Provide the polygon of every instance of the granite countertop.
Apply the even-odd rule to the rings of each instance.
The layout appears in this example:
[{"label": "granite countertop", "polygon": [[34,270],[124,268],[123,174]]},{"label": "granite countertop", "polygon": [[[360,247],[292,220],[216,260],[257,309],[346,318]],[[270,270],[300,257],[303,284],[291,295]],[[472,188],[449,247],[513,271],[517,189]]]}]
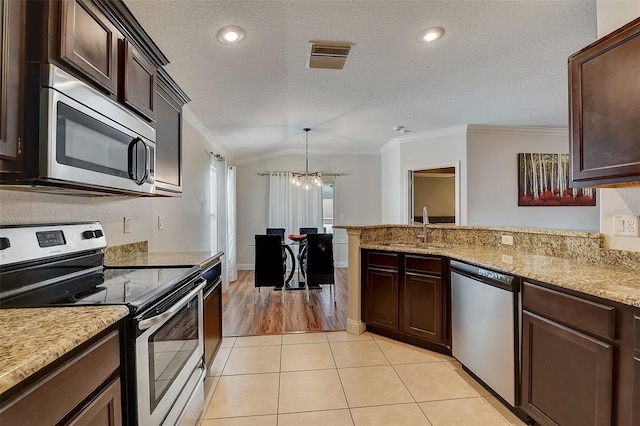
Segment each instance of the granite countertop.
[{"label": "granite countertop", "polygon": [[477,246],[451,246],[444,248],[433,247],[425,248],[397,245],[372,244],[361,244],[360,248],[366,249],[439,255],[489,268],[498,270],[572,290],[640,308],[640,273],[613,266],[596,264],[559,257],[512,252],[507,254],[497,249],[488,248]]},{"label": "granite countertop", "polygon": [[96,306],[94,307],[64,307],[46,308],[0,309],[0,379],[0,395],[18,383],[128,315],[129,311],[125,306]]},{"label": "granite countertop", "polygon": [[222,256],[225,252],[200,251],[202,252],[142,252],[106,264],[107,267],[134,267],[145,266],[174,267],[197,266],[202,269],[206,268]]}]

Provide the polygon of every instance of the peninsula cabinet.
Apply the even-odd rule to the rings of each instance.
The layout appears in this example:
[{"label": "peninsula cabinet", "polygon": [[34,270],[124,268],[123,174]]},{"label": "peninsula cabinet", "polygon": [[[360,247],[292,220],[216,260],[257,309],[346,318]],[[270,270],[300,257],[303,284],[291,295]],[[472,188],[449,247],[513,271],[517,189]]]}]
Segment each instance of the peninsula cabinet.
[{"label": "peninsula cabinet", "polygon": [[626,305],[554,287],[544,283],[525,281],[523,285],[522,346],[522,409],[540,425],[595,425],[599,426],[610,425],[630,426],[638,424],[638,353],[633,346],[638,310]]},{"label": "peninsula cabinet", "polygon": [[55,367],[18,392],[7,397],[3,393],[0,411],[0,424],[13,426],[54,425],[122,426],[122,415],[120,371],[120,335],[117,329],[102,335],[93,341],[55,362]]},{"label": "peninsula cabinet", "polygon": [[0,92],[3,96],[0,96],[0,171],[13,171],[19,168],[18,162],[22,151],[22,131],[21,127],[23,115],[22,110],[22,96],[24,64],[25,1],[0,0],[0,33],[2,48],[2,54],[0,58]]},{"label": "peninsula cabinet", "polygon": [[364,250],[362,258],[363,296],[363,318],[369,331],[419,346],[450,354],[450,338],[448,314],[449,310],[448,281],[443,274],[447,266],[446,260],[439,256],[381,251]]},{"label": "peninsula cabinet", "polygon": [[597,186],[622,186],[626,184],[640,182],[640,122],[638,118],[640,111],[640,85],[629,82],[637,82],[640,71],[640,18],[606,36],[571,56],[568,61],[570,109],[571,169],[572,187]]}]

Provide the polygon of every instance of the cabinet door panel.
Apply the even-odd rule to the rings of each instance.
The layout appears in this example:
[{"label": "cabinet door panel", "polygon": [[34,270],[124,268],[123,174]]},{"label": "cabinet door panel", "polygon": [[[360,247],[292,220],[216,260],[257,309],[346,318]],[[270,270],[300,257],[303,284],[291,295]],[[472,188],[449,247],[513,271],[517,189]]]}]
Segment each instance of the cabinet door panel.
[{"label": "cabinet door panel", "polygon": [[632,425],[640,425],[640,353],[637,357],[636,355],[633,360],[633,387],[632,410]]},{"label": "cabinet door panel", "polygon": [[[19,153],[19,140],[21,136],[22,108],[21,97],[23,53],[24,41],[25,3],[21,1],[2,0],[0,4],[0,32],[2,51],[0,58],[0,92],[1,96],[0,103],[0,159],[16,160]],[[4,161],[0,170],[8,170]]]},{"label": "cabinet door panel", "polygon": [[399,305],[398,282],[398,272],[394,271],[371,268],[367,269],[367,286],[366,291],[367,297],[366,310],[367,314],[365,320],[368,323],[377,325],[396,330],[399,328]]},{"label": "cabinet door panel", "polygon": [[106,388],[86,407],[69,423],[69,426],[122,426],[121,387],[119,378],[117,378]]},{"label": "cabinet door panel", "polygon": [[222,340],[222,294],[221,285],[204,299],[204,322],[203,327],[204,341],[205,361],[208,369],[213,362],[215,355]]},{"label": "cabinet door panel", "polygon": [[442,341],[442,279],[423,275],[405,273],[405,293],[404,291],[405,305],[404,332],[414,336],[438,342]]},{"label": "cabinet door panel", "polygon": [[526,311],[523,314],[523,339],[522,354],[523,370],[522,408],[538,422],[544,425],[582,426],[589,425],[605,426],[611,424],[612,415],[613,355],[613,346],[600,341]]},{"label": "cabinet door panel", "polygon": [[156,69],[133,45],[126,40],[121,40],[122,52],[121,58],[122,64],[122,82],[120,94],[120,101],[126,104],[149,120],[155,119],[154,105],[155,87]]},{"label": "cabinet door panel", "polygon": [[157,87],[154,107],[156,114],[156,168],[155,172],[156,184],[158,188],[180,193],[182,188],[181,154],[181,123],[182,109],[162,88]]},{"label": "cabinet door panel", "polygon": [[637,135],[640,134],[640,121],[637,119],[640,113],[640,85],[627,83],[636,80],[640,69],[640,18],[607,36],[569,58],[570,119],[571,123],[571,167],[573,186],[604,185],[632,182],[640,180],[640,153]]},{"label": "cabinet door panel", "polygon": [[117,45],[117,33],[115,28],[99,10],[87,0],[66,0],[62,1],[60,55],[61,59],[81,71],[110,94],[115,94],[117,90],[117,69],[116,65]]}]

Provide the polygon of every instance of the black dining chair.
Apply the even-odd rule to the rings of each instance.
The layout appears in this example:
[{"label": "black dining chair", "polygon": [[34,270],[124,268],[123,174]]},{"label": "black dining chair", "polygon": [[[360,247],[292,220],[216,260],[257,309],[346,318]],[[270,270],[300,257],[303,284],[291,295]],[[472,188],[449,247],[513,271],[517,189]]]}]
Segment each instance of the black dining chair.
[{"label": "black dining chair", "polygon": [[[306,239],[299,242],[298,253],[297,257],[300,268],[304,276],[305,273],[303,265],[304,261],[304,256],[303,252],[305,247],[307,243]],[[318,227],[299,227],[299,234],[303,235],[313,234],[318,233]]]},{"label": "black dining chair", "polygon": [[254,305],[261,287],[282,288],[281,301],[284,305],[285,290],[286,256],[283,260],[282,253],[283,253],[282,242],[280,236],[275,234],[270,234],[266,235],[255,235],[255,259],[254,286],[256,290],[254,298]]},{"label": "black dining chair", "polygon": [[316,234],[307,234],[306,260],[304,264],[307,285],[311,288],[319,288],[321,284],[328,284],[334,286],[334,300],[335,298],[335,278],[333,248],[333,234]]}]

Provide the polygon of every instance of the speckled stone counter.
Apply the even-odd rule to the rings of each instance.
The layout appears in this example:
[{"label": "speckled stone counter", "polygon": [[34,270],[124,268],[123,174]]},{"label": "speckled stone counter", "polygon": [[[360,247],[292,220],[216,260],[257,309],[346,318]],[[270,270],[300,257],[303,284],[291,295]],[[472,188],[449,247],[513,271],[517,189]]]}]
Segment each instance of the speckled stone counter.
[{"label": "speckled stone counter", "polygon": [[128,308],[121,306],[98,306],[94,307],[66,307],[27,309],[0,309],[0,393],[4,392],[89,339],[125,317],[129,312]]},{"label": "speckled stone counter", "polygon": [[576,291],[640,308],[640,273],[626,269],[608,265],[595,264],[577,260],[552,256],[514,252],[508,253],[495,249],[476,246],[452,246],[448,248],[423,248],[376,244],[361,244],[360,248],[367,249],[439,255],[489,268],[491,268]]},{"label": "speckled stone counter", "polygon": [[202,252],[164,252],[148,253],[146,252],[133,254],[129,257],[127,257],[105,264],[109,267],[138,267],[142,266],[169,267],[199,266],[202,269],[206,268],[222,256],[224,252],[215,252],[206,251]]}]

